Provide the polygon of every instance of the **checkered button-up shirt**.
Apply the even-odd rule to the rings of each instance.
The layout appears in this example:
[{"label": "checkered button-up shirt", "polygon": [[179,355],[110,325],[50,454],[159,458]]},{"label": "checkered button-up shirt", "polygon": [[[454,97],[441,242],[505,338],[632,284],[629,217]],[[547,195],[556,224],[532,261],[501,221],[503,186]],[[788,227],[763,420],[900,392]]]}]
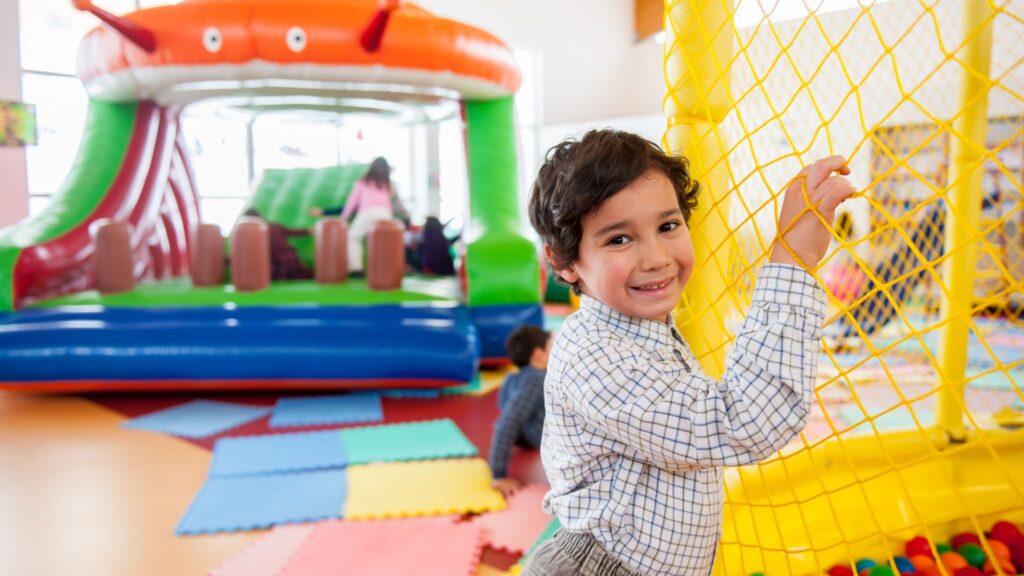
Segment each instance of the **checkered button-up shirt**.
[{"label": "checkered button-up shirt", "polygon": [[768,264],[762,269],[748,314],[729,354],[724,377],[719,382],[707,377],[673,325],[622,315],[603,303],[583,296],[580,310],[569,317],[554,344],[545,384],[546,417],[541,452],[551,489],[544,501],[545,510],[558,516],[565,530],[591,533],[605,549],[630,568],[651,575],[710,574],[719,536],[723,495],[721,467],[756,463],[789,442],[803,428],[810,406],[825,307],[824,293],[811,276],[795,265]]}]

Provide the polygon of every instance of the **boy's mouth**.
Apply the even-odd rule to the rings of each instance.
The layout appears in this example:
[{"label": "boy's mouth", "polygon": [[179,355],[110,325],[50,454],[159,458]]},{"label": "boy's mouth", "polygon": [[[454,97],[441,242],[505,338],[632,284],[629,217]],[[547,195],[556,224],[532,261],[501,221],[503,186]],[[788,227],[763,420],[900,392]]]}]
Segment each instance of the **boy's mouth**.
[{"label": "boy's mouth", "polygon": [[631,287],[638,291],[648,293],[657,293],[663,290],[671,284],[675,277],[664,278],[665,279]]}]

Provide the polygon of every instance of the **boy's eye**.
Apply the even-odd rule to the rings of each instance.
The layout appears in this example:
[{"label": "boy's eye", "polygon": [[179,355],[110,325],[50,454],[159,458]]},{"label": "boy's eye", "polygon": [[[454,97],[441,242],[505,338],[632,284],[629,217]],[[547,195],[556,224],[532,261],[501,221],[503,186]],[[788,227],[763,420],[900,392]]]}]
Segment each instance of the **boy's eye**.
[{"label": "boy's eye", "polygon": [[660,226],[659,230],[662,232],[669,232],[675,230],[679,227],[679,223],[675,221],[671,221],[665,223]]},{"label": "boy's eye", "polygon": [[622,245],[626,244],[629,240],[628,236],[620,235],[612,238],[608,241],[608,245]]}]

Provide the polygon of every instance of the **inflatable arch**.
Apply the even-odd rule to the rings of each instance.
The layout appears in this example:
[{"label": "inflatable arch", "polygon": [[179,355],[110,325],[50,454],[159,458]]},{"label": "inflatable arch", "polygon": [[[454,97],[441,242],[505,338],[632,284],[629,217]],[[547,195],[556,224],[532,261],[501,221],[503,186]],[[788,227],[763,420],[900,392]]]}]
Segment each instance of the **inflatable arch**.
[{"label": "inflatable arch", "polygon": [[[80,150],[60,192],[43,214],[0,232],[0,338],[6,338],[0,363],[4,387],[55,390],[129,386],[120,380],[145,380],[138,387],[212,387],[248,387],[247,378],[325,380],[325,387],[369,379],[401,383],[466,381],[481,357],[502,355],[501,341],[513,323],[540,321],[539,269],[534,245],[522,235],[517,198],[514,96],[521,79],[509,47],[486,32],[396,1],[346,0],[191,0],[117,16],[83,0],[74,0],[75,7],[92,13],[105,23],[85,36],[79,52],[79,74],[91,99]],[[370,99],[408,103],[458,102],[464,117],[470,203],[463,237],[467,245],[465,305],[448,301],[429,310],[393,303],[377,312],[334,310],[313,317],[379,332],[380,369],[343,370],[340,362],[295,357],[303,345],[340,358],[364,357],[365,347],[342,343],[324,348],[323,335],[290,333],[294,343],[277,361],[288,370],[247,371],[200,362],[190,370],[181,369],[190,349],[202,348],[201,355],[236,350],[221,362],[238,365],[283,348],[254,334],[220,334],[229,344],[195,343],[189,335],[225,321],[224,312],[149,310],[131,317],[159,314],[172,325],[138,364],[140,335],[153,332],[120,311],[51,308],[44,311],[27,309],[55,297],[90,289],[95,284],[89,227],[102,218],[131,223],[136,280],[187,275],[192,231],[200,219],[197,189],[179,127],[180,111],[190,103],[213,98],[237,97],[284,100],[292,96]],[[459,344],[432,348],[422,343],[444,341],[425,328],[447,323]],[[291,311],[279,308],[262,313],[244,312],[268,330]],[[76,333],[85,317],[105,324],[105,329]],[[116,368],[99,369],[98,348],[116,351],[101,361]],[[394,368],[394,355],[408,358],[409,366]],[[246,347],[230,346],[238,338],[245,338]],[[82,362],[77,369],[51,367]],[[409,325],[425,330],[416,337]]]}]

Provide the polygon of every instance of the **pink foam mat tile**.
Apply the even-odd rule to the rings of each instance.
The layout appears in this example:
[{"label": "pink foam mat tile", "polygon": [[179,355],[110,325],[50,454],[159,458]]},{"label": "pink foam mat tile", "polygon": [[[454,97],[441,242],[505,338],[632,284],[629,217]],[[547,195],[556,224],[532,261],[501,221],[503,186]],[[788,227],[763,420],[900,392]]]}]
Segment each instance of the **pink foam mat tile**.
[{"label": "pink foam mat tile", "polygon": [[289,525],[277,527],[235,556],[229,559],[209,572],[209,576],[276,576],[299,550],[313,532],[317,524],[302,524],[300,525]]},{"label": "pink foam mat tile", "polygon": [[485,530],[485,541],[490,547],[515,554],[523,554],[551,522],[551,518],[541,510],[542,499],[548,490],[547,486],[532,484],[523,487],[507,499],[507,509],[482,514],[473,518],[472,522],[481,525]]},{"label": "pink foam mat tile", "polygon": [[484,544],[484,528],[472,522],[458,522],[455,516],[354,521],[339,520],[320,523],[298,553],[287,564],[280,576],[316,576],[324,574],[390,576],[470,576],[476,574]]}]

